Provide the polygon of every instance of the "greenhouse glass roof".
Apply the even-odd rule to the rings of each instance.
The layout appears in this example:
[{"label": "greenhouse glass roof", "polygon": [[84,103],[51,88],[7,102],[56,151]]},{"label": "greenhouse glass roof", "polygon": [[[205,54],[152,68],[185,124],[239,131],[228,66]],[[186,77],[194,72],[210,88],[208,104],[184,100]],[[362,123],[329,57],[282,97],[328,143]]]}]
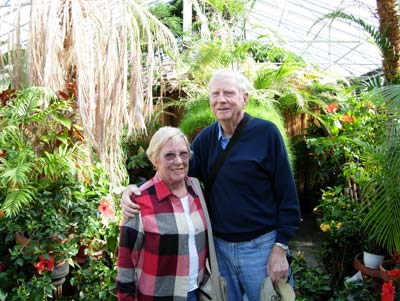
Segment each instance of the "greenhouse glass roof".
[{"label": "greenhouse glass roof", "polygon": [[[378,28],[378,20],[376,16],[376,0],[295,0],[256,0],[254,7],[248,19],[248,26],[246,32],[247,38],[252,40],[259,39],[273,42],[287,50],[291,51],[302,57],[311,65],[319,66],[322,70],[329,71],[345,76],[360,76],[381,68],[381,54],[369,35],[359,26],[353,22],[336,19],[322,19],[319,23],[314,23],[326,14],[340,9],[361,19],[368,24]],[[29,27],[29,17],[30,1],[7,0],[0,3],[0,34],[1,52],[7,51],[7,44],[11,43],[9,33],[15,30],[15,14],[17,10],[16,5],[22,2],[21,26],[22,24],[21,41],[25,42]]]},{"label": "greenhouse glass roof", "polygon": [[331,71],[346,76],[360,76],[380,68],[382,59],[380,51],[368,35],[356,23],[345,20],[335,19],[322,19],[319,23],[315,23],[325,15],[340,9],[349,14],[362,19],[365,23],[374,26],[378,29],[378,20],[376,16],[376,0],[349,1],[326,0],[258,0],[249,18],[250,24],[246,38],[253,39],[260,35],[266,35],[274,38],[276,43],[281,45],[285,49],[293,52],[305,59],[308,63],[318,65],[322,70]]}]

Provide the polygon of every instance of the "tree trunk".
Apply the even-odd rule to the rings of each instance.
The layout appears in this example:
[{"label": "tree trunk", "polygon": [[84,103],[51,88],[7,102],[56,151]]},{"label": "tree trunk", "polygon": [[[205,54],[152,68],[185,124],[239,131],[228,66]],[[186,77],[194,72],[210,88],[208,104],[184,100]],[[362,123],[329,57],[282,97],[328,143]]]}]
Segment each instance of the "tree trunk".
[{"label": "tree trunk", "polygon": [[377,9],[379,17],[379,28],[381,35],[389,40],[390,44],[388,48],[384,50],[383,57],[383,69],[385,77],[388,83],[395,83],[398,81],[398,77],[400,69],[400,31],[398,21],[398,6],[397,0],[377,0]]}]

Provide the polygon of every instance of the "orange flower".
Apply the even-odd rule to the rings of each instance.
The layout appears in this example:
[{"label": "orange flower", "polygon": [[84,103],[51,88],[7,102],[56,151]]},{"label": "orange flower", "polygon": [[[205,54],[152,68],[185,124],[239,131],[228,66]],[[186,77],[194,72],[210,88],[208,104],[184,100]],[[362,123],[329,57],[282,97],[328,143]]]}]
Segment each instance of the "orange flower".
[{"label": "orange flower", "polygon": [[50,271],[54,269],[54,257],[52,256],[49,257],[49,259],[44,258],[44,256],[43,255],[39,255],[39,257],[40,261],[33,266],[38,270],[39,274],[42,274],[43,270],[48,270]]},{"label": "orange flower", "polygon": [[330,113],[334,113],[338,110],[339,106],[337,104],[333,103],[334,104],[331,104],[326,107],[326,111]]},{"label": "orange flower", "polygon": [[0,218],[3,218],[5,214],[5,212],[4,211],[0,209]]},{"label": "orange flower", "polygon": [[100,201],[99,207],[98,208],[102,215],[106,218],[111,218],[115,217],[115,212],[112,206],[112,204],[110,200],[102,198]]},{"label": "orange flower", "polygon": [[355,120],[356,120],[354,116],[351,116],[347,114],[346,113],[343,117],[343,122],[347,123],[351,122],[355,122]]},{"label": "orange flower", "polygon": [[381,301],[394,301],[394,298],[395,288],[393,285],[393,283],[391,279],[388,283],[384,283],[382,286],[381,297]]}]

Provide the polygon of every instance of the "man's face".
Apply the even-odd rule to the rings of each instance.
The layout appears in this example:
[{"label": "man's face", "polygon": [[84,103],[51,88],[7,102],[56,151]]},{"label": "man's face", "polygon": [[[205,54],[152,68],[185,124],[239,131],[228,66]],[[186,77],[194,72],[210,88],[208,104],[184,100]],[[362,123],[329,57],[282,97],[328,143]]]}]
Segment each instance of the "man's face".
[{"label": "man's face", "polygon": [[228,79],[217,80],[213,82],[210,86],[210,103],[211,109],[215,116],[219,121],[227,121],[232,120],[237,121],[240,117],[248,98],[248,93],[244,93],[240,91],[236,84],[234,80],[227,78]]}]

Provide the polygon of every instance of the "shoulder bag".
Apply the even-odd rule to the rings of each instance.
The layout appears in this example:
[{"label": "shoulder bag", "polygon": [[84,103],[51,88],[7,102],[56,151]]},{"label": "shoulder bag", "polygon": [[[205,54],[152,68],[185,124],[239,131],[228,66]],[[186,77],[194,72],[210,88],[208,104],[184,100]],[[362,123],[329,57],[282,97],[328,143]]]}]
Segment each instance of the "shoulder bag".
[{"label": "shoulder bag", "polygon": [[[191,180],[194,186],[195,191],[199,197],[207,225],[208,246],[209,252],[208,266],[210,271],[206,271],[206,275],[204,280],[197,290],[198,292],[197,296],[199,301],[227,301],[227,292],[226,281],[220,274],[217,261],[211,225],[208,212],[205,201],[200,184],[198,179],[191,177]],[[208,268],[206,265],[206,270]]]},{"label": "shoulder bag", "polygon": [[204,185],[206,192],[210,190],[215,179],[226,158],[230,151],[239,139],[241,133],[245,127],[252,118],[248,113],[244,113],[244,116],[238,125],[234,133],[225,149],[219,154],[207,180],[204,181]]}]

